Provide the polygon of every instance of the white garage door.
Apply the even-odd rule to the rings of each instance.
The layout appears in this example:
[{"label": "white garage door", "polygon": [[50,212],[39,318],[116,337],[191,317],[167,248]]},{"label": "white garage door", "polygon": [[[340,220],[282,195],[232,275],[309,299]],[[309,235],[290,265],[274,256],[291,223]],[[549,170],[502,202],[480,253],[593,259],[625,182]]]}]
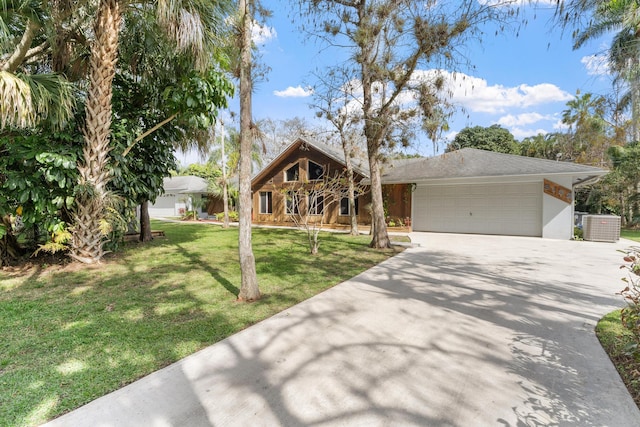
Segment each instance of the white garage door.
[{"label": "white garage door", "polygon": [[528,183],[481,184],[436,185],[418,185],[414,193],[413,230],[420,231],[530,236],[542,236],[542,184],[538,182]]}]

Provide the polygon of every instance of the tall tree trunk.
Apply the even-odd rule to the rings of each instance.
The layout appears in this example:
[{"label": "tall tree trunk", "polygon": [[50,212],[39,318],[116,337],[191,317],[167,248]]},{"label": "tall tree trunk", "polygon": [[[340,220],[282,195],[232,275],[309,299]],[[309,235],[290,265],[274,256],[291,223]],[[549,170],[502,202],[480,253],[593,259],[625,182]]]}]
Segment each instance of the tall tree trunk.
[{"label": "tall tree trunk", "polygon": [[[361,81],[363,93],[363,110],[364,132],[367,143],[368,158],[370,170],[371,191],[371,230],[372,240],[369,247],[380,249],[390,248],[390,242],[385,221],[380,168],[380,147],[383,142],[382,138],[384,130],[381,122],[385,120],[379,117],[382,112],[374,110],[373,93],[374,79],[372,69],[375,62],[375,45],[365,45],[361,46]],[[364,23],[367,18],[367,10],[366,3],[362,2],[358,7],[359,21]]]},{"label": "tall tree trunk", "polygon": [[147,199],[141,203],[140,208],[140,229],[139,242],[148,242],[153,240],[151,229],[150,219],[148,207],[149,203]]},{"label": "tall tree trunk", "polygon": [[378,150],[374,147],[369,147],[369,159],[371,187],[372,211],[372,240],[369,247],[381,249],[390,248],[391,245],[386,226],[384,211],[384,205],[382,189]]},{"label": "tall tree trunk", "polygon": [[252,83],[251,30],[253,18],[253,0],[239,0],[239,14],[241,21],[241,38],[240,93],[240,125],[239,200],[239,255],[241,271],[241,285],[238,299],[242,301],[251,301],[258,300],[261,296],[258,285],[254,254],[252,250],[251,219],[252,202],[251,197],[251,153],[253,140],[252,121]]},{"label": "tall tree trunk", "polygon": [[91,48],[89,87],[86,104],[86,123],[84,133],[85,145],[83,149],[83,161],[78,167],[80,173],[79,186],[83,191],[77,196],[70,256],[83,263],[98,263],[104,255],[103,246],[104,241],[101,225],[104,215],[104,207],[106,195],[106,186],[109,180],[107,168],[107,157],[110,149],[109,144],[111,117],[112,82],[115,74],[120,20],[119,4],[117,0],[100,0],[94,27],[95,39]]},{"label": "tall tree trunk", "polygon": [[354,173],[350,150],[346,149],[348,148],[345,144],[344,148],[345,156],[345,162],[347,174],[348,184],[348,197],[350,220],[350,235],[355,236],[359,235],[358,227],[355,200],[356,197],[355,192]]},{"label": "tall tree trunk", "polygon": [[223,228],[229,228],[229,211],[228,184],[226,170],[225,144],[224,129],[224,124],[221,120],[221,143],[222,165],[222,173],[223,195]]},{"label": "tall tree trunk", "polygon": [[632,130],[632,139],[634,143],[640,141],[640,85],[639,76],[640,72],[638,69],[640,66],[639,59],[640,53],[638,50],[640,47],[636,47],[637,56],[629,60],[630,66],[630,73],[629,71],[631,82],[630,81],[631,91],[631,112],[632,116],[631,120]]},{"label": "tall tree trunk", "polygon": [[223,228],[229,228],[229,209],[228,204],[229,199],[228,194],[228,185],[226,176],[223,176]]}]

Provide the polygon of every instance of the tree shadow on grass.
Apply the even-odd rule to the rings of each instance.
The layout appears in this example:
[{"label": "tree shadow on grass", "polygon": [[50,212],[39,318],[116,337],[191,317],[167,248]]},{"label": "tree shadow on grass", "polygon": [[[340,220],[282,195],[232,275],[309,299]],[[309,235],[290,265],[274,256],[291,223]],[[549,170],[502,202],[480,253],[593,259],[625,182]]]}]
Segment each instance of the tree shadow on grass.
[{"label": "tree shadow on grass", "polygon": [[175,246],[180,250],[181,254],[189,259],[191,264],[192,265],[196,266],[211,275],[213,279],[224,287],[228,291],[237,298],[239,294],[239,289],[222,275],[219,269],[213,267],[211,261],[204,261],[199,257],[197,253],[189,251],[185,246],[178,244]]},{"label": "tree shadow on grass", "polygon": [[[186,356],[203,347],[222,338],[237,328],[235,319],[231,319],[221,310],[213,312],[182,283],[159,283],[153,280],[144,280],[125,271],[118,277],[111,276],[107,286],[97,277],[94,286],[79,288],[70,283],[19,290],[7,301],[0,302],[0,309],[16,307],[20,313],[2,310],[5,314],[0,323],[11,326],[20,332],[16,337],[7,332],[5,344],[0,349],[2,364],[2,380],[0,384],[0,418],[9,425],[36,425],[49,418],[81,405],[153,371]],[[23,302],[19,302],[26,291],[32,294]]]}]

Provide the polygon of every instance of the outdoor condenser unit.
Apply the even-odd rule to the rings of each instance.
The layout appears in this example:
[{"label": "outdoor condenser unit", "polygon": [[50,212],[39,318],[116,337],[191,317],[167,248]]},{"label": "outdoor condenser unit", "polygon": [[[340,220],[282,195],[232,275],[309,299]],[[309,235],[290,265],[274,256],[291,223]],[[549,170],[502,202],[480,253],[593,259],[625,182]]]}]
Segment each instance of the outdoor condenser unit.
[{"label": "outdoor condenser unit", "polygon": [[620,236],[621,223],[621,219],[619,216],[609,215],[585,215],[583,218],[583,239],[589,241],[614,242],[619,240]]}]

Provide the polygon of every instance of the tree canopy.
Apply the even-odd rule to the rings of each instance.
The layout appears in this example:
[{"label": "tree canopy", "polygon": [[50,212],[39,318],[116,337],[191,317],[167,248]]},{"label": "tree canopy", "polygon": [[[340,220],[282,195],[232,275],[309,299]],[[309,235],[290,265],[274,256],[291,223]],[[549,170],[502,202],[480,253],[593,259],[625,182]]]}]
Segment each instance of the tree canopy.
[{"label": "tree canopy", "polygon": [[520,154],[520,148],[514,137],[509,130],[503,128],[499,125],[493,125],[488,127],[477,126],[464,128],[455,136],[453,141],[448,145],[445,151],[448,152],[465,148],[472,148],[510,154]]}]

